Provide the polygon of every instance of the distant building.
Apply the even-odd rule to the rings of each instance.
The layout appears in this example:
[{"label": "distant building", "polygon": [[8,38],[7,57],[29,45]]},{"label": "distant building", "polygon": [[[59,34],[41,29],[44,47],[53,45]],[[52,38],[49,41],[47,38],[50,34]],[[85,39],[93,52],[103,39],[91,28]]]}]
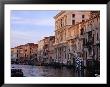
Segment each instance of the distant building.
[{"label": "distant building", "polygon": [[44,39],[40,40],[38,43],[38,58],[40,62],[45,63],[50,63],[50,61],[52,61],[54,49],[53,45],[55,40],[55,37],[54,36],[50,36],[48,37],[44,37]]},{"label": "distant building", "polygon": [[44,39],[43,39],[39,41],[38,42],[38,51],[37,58],[39,62],[39,63],[43,62],[43,51],[44,43]]},{"label": "distant building", "polygon": [[11,48],[11,60],[15,61],[17,58],[17,49],[15,48]]},{"label": "distant building", "polygon": [[54,54],[55,54],[54,47],[55,40],[55,36],[49,36],[49,41],[48,54],[49,55],[48,58],[49,59],[48,63],[50,63],[54,62],[54,57],[55,59]]},{"label": "distant building", "polygon": [[24,49],[24,57],[30,59],[32,59],[34,56],[34,54],[37,54],[37,49],[38,45],[33,43],[28,43],[23,46],[25,46]]},{"label": "distant building", "polygon": [[26,60],[31,60],[33,58],[37,58],[37,49],[38,45],[33,43],[26,43],[28,44],[18,46],[14,48],[10,49],[12,50],[11,53],[11,58],[15,58],[22,62]]},{"label": "distant building", "polygon": [[[85,61],[88,60],[88,62],[91,61],[95,60],[96,61],[100,62],[100,16],[98,15],[96,16],[92,19],[86,22],[85,24],[86,25],[81,28],[84,29],[84,32],[82,33],[83,37],[83,52]],[[90,64],[89,62],[88,64]],[[86,66],[86,63],[85,64]]]},{"label": "distant building", "polygon": [[26,45],[21,45],[11,49],[11,55],[12,59],[19,59],[23,61],[24,60],[31,60],[36,59],[38,62],[35,63],[41,64],[45,64],[58,63],[63,65],[67,65],[78,66],[79,63],[80,67],[83,66],[87,67],[93,65],[98,66],[99,68],[100,62],[100,12],[98,11],[61,11],[54,17],[55,21],[55,36],[44,37],[42,40],[38,41],[38,44],[30,43],[24,44]]}]

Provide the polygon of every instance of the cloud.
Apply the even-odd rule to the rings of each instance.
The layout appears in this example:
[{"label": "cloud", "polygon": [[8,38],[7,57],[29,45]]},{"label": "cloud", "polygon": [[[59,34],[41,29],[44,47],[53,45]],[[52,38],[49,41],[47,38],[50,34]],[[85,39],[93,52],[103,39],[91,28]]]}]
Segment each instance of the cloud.
[{"label": "cloud", "polygon": [[25,32],[17,31],[11,31],[11,45],[12,47],[15,46],[28,43],[30,42],[34,42],[32,43],[37,42],[37,38],[40,38],[36,36],[36,32],[34,31],[29,31],[31,32],[27,31]]},{"label": "cloud", "polygon": [[22,45],[28,43],[36,43],[40,40],[44,38],[46,36],[52,35],[54,32],[52,33],[45,33],[45,31],[43,32],[38,32],[36,28],[36,30],[32,29],[29,31],[24,31],[26,32],[22,31],[16,30],[11,31],[11,47],[16,47],[14,46]]},{"label": "cloud", "polygon": [[39,12],[39,11],[34,12],[36,11],[13,11],[11,15],[11,47],[13,47],[23,44],[31,42],[36,43],[40,40],[44,38],[43,37],[47,36],[54,35],[54,20],[53,15],[57,14],[53,12],[51,13],[52,12],[43,11]]},{"label": "cloud", "polygon": [[54,19],[52,18],[48,19],[50,18],[37,19],[39,18],[32,19],[34,18],[24,18],[16,17],[12,17],[11,19],[11,23],[15,25],[15,24],[26,25],[30,25],[43,26],[54,26]]},{"label": "cloud", "polygon": [[35,35],[38,33],[35,31],[30,30],[32,31],[24,31],[26,32],[18,31],[11,31],[11,38],[16,38],[14,39],[20,38],[26,40],[30,40],[38,35]]}]

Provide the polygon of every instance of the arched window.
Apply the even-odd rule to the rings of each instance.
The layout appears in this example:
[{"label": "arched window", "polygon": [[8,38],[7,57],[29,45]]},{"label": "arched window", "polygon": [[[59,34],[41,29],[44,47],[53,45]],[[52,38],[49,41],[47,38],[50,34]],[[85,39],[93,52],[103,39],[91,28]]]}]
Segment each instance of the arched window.
[{"label": "arched window", "polygon": [[75,18],[75,14],[72,14],[72,18]]},{"label": "arched window", "polygon": [[72,25],[75,25],[75,20],[72,20]]},{"label": "arched window", "polygon": [[84,16],[86,15],[82,15],[82,18],[86,17]]}]

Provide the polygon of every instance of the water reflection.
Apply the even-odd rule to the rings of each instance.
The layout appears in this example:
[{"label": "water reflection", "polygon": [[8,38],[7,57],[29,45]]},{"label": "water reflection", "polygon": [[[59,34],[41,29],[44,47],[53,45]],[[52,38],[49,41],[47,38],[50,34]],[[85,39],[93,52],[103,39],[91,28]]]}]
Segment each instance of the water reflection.
[{"label": "water reflection", "polygon": [[63,67],[61,68],[56,68],[49,66],[37,66],[23,65],[13,65],[11,66],[18,69],[19,68],[21,68],[23,70],[24,76],[29,77],[79,77],[92,76],[91,74],[90,76],[90,72],[89,72],[85,69],[79,70],[75,70],[72,68]]}]

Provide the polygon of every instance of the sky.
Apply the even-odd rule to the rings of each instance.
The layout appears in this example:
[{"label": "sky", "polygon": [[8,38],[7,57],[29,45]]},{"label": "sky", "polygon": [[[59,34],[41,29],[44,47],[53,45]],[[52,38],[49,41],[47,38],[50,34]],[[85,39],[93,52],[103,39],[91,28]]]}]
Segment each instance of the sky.
[{"label": "sky", "polygon": [[38,10],[40,11],[36,10],[12,10],[11,13],[11,18],[10,16],[11,20],[10,19],[11,27],[11,31],[10,29],[11,35],[11,48],[21,45],[28,43],[36,43],[40,40],[44,38],[43,37],[51,36],[54,35],[55,31],[54,33],[55,29],[55,21],[53,17],[60,11],[56,11],[52,10],[54,11]]}]

